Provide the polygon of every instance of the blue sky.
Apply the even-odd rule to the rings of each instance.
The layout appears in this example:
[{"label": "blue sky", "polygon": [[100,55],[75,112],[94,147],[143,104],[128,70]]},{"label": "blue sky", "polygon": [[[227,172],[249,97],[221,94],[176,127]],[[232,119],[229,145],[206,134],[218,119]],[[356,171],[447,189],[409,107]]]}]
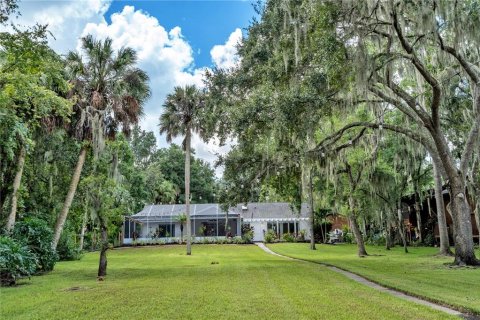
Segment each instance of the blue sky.
[{"label": "blue sky", "polygon": [[157,18],[162,26],[169,30],[179,25],[182,29],[182,33],[192,47],[194,53],[195,65],[197,67],[211,66],[212,62],[209,52],[213,46],[224,42],[235,29],[239,28],[243,30],[247,28],[255,13],[251,1],[203,1],[114,1],[110,7],[106,14],[106,18],[110,23],[110,17],[112,13],[121,11],[125,5],[131,5],[138,9],[144,10]]},{"label": "blue sky", "polygon": [[[163,110],[162,106],[166,96],[176,86],[183,86],[187,84],[203,85],[203,76],[205,69],[215,66],[221,68],[229,68],[235,65],[238,61],[236,48],[246,34],[245,30],[250,24],[255,14],[251,1],[125,1],[100,0],[21,0],[20,7],[21,16],[14,21],[16,24],[31,25],[35,23],[48,24],[53,35],[48,42],[59,53],[64,54],[71,50],[80,50],[79,41],[80,37],[90,34],[99,39],[112,38],[115,50],[125,45],[135,49],[139,58],[138,66],[149,73],[152,96],[144,107],[145,116],[140,123],[143,129],[154,132],[157,137],[157,142],[160,147],[167,147],[165,137],[159,135],[158,130],[159,117]],[[223,154],[229,150],[230,146],[219,147],[214,141],[205,143],[196,135],[191,142],[197,156],[213,164],[217,154]],[[174,143],[181,143],[179,137]]]}]

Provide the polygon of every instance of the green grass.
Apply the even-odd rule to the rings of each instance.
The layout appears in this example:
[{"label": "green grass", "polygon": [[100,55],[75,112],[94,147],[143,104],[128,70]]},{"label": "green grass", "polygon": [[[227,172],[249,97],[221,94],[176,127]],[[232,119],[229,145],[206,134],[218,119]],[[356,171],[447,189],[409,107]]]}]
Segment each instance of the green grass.
[{"label": "green grass", "polygon": [[356,246],[344,244],[336,245],[318,245],[316,251],[310,250],[308,244],[290,243],[288,244],[274,244],[268,245],[273,251],[285,255],[302,259],[330,264],[363,276],[375,282],[415,295],[423,297],[475,313],[480,314],[480,268],[451,268],[447,265],[452,262],[453,258],[434,256],[439,251],[434,248],[409,248],[410,253],[405,254],[400,246],[388,251],[381,247],[369,246],[366,251],[373,256],[359,258],[356,254]]},{"label": "green grass", "polygon": [[[293,261],[267,254],[256,246],[214,245],[199,245],[193,247],[193,256],[185,256],[183,246],[169,246],[114,250],[109,252],[107,281],[96,282],[97,253],[88,254],[80,261],[58,263],[54,271],[49,274],[22,281],[22,285],[12,288],[2,288],[0,292],[0,319],[250,319],[451,319],[448,315],[388,295],[354,282],[319,265],[303,262]],[[301,250],[302,245],[288,247]],[[68,290],[74,287],[80,287],[75,291]]]}]

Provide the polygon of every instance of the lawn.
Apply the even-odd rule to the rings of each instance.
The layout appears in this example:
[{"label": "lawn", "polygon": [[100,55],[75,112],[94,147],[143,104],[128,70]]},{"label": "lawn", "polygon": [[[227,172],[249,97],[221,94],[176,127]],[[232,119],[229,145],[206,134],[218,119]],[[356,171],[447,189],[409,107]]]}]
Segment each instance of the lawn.
[{"label": "lawn", "polygon": [[[254,245],[195,245],[192,256],[184,255],[184,247],[176,246],[149,247],[130,249],[118,249],[109,252],[108,278],[101,283],[95,280],[98,253],[89,253],[80,261],[58,263],[54,271],[49,274],[22,281],[22,285],[12,288],[1,288],[0,319],[313,319],[456,319],[437,311],[393,297],[356,283],[317,264],[293,261],[267,254]],[[283,246],[286,249],[301,250],[303,245]]]},{"label": "lawn", "polygon": [[[445,258],[434,255],[439,251],[435,248],[409,248],[410,253],[405,254],[400,246],[388,251],[381,247],[369,246],[366,251],[373,256],[359,258],[356,254],[356,246],[344,244],[334,245],[318,245],[316,251],[309,250],[309,244],[291,243],[287,244],[271,244],[267,246],[275,252],[297,258],[330,264],[363,276],[375,282],[415,295],[420,296],[465,310],[480,314],[480,268],[452,268],[447,265],[452,262],[453,258]],[[476,257],[480,256],[479,251]]]}]

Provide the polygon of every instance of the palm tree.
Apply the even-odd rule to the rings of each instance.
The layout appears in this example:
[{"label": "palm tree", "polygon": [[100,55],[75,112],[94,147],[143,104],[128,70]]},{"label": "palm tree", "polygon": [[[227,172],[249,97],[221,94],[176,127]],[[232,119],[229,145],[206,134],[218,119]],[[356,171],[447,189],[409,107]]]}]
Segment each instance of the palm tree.
[{"label": "palm tree", "polygon": [[177,219],[180,224],[181,239],[181,243],[183,243],[183,235],[184,225],[187,220],[187,218],[186,214],[183,213],[179,215]]},{"label": "palm tree", "polygon": [[[114,139],[117,132],[122,131],[128,136],[132,125],[136,124],[143,113],[143,105],[150,95],[150,90],[148,84],[149,78],[145,72],[135,67],[137,60],[136,52],[132,48],[124,47],[115,52],[112,47],[112,40],[107,38],[103,41],[94,39],[90,34],[82,39],[82,47],[84,56],[77,52],[69,52],[66,59],[67,65],[67,72],[72,86],[71,95],[75,97],[74,114],[69,127],[71,135],[82,143],[80,153],[62,210],[56,222],[52,247],[56,248],[76,190],[89,147],[93,147],[95,155],[103,149],[105,139]],[[114,172],[116,171],[115,162],[118,158],[113,155]]]},{"label": "palm tree", "polygon": [[173,138],[180,136],[184,136],[183,145],[185,152],[185,193],[187,238],[187,255],[191,255],[191,230],[190,207],[190,168],[191,146],[191,136],[193,132],[203,135],[203,130],[201,126],[200,112],[203,106],[203,96],[199,89],[193,85],[182,87],[175,87],[174,92],[168,95],[164,104],[165,109],[160,118],[160,134],[166,133],[166,138],[167,142],[171,142]]}]

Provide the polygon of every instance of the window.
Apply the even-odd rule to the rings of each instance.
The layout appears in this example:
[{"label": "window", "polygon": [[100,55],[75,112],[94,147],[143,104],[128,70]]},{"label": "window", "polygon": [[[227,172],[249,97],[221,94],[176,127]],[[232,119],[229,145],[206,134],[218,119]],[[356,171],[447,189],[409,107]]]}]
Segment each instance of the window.
[{"label": "window", "polygon": [[161,237],[159,238],[166,237],[174,237],[175,235],[175,226],[172,224],[161,224],[156,228],[155,233],[156,237]]}]

